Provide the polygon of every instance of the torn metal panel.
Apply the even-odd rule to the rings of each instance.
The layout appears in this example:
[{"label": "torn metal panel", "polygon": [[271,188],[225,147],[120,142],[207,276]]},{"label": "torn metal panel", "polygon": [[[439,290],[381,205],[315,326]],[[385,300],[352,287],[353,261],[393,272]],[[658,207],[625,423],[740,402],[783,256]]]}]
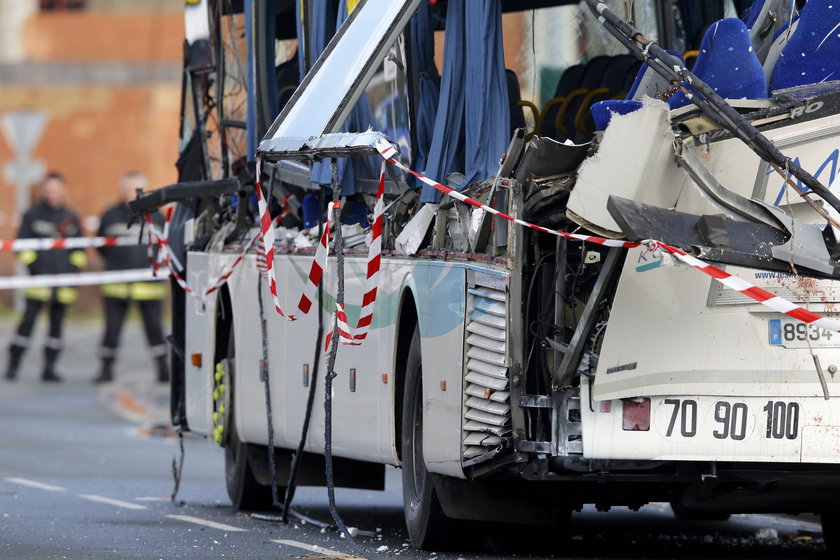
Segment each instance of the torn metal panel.
[{"label": "torn metal panel", "polygon": [[693,140],[676,142],[676,156],[701,192],[713,205],[721,210],[732,219],[749,220],[754,222],[763,223],[771,227],[780,227],[783,223],[777,218],[776,213],[769,210],[765,205],[742,196],[722,185],[703,164],[697,156]]},{"label": "torn metal panel", "polygon": [[263,141],[260,146],[259,152],[270,161],[287,158],[321,159],[331,157],[347,157],[373,155],[378,153],[375,147],[376,142],[380,140],[388,141],[387,137],[381,132],[371,130],[361,133],[336,133],[307,137],[274,137]]},{"label": "torn metal panel", "polygon": [[[764,224],[732,220],[718,216],[703,216],[666,209],[611,196],[608,202],[608,208],[629,240],[657,239],[692,253],[706,261],[790,273],[791,269],[789,255],[786,249],[789,242],[785,231]],[[840,270],[828,256],[820,231],[813,226],[797,221],[799,238],[793,252],[797,266],[806,268],[809,275],[820,277],[840,278]],[[807,248],[804,244],[812,245],[818,243],[816,248]]]},{"label": "torn metal panel", "polygon": [[660,207],[669,208],[675,205],[684,184],[688,179],[686,172],[675,163],[673,145],[674,139],[670,125],[668,104],[650,99],[642,109],[626,115],[616,115],[604,133],[598,151],[581,165],[576,184],[570,195],[567,215],[573,220],[602,234],[614,236],[620,234],[621,229],[607,210],[607,200],[610,194]]},{"label": "torn metal panel", "polygon": [[808,224],[787,215],[784,211],[777,207],[765,205],[767,209],[775,214],[778,220],[782,222],[790,234],[790,238],[784,245],[771,247],[771,251],[775,258],[827,274],[832,274],[835,268],[832,264],[821,230],[814,225]]},{"label": "torn metal panel", "polygon": [[395,242],[395,247],[397,251],[406,256],[414,255],[419,249],[438,210],[438,205],[428,204],[424,204],[420,209],[404,227]]},{"label": "torn metal panel", "polygon": [[362,93],[364,88],[394,42],[418,7],[421,0],[366,0],[357,7],[343,24],[314,65],[267,133],[257,152],[267,161],[284,156],[283,144],[271,143],[280,139],[316,137],[338,131]]}]

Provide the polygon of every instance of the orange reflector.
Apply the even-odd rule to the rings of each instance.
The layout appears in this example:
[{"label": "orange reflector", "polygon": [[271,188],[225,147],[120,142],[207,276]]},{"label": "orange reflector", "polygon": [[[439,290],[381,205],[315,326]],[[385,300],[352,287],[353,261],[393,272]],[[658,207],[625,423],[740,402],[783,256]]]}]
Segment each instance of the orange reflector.
[{"label": "orange reflector", "polygon": [[381,376],[382,382],[383,384],[387,384],[388,382],[388,374],[386,373],[382,373]]},{"label": "orange reflector", "polygon": [[446,391],[446,381],[444,380],[443,379],[440,383],[440,390],[442,391]]},{"label": "orange reflector", "polygon": [[649,431],[650,427],[650,410],[651,404],[649,398],[643,398],[640,402],[632,401],[623,401],[623,430],[628,431]]},{"label": "orange reflector", "polygon": [[194,367],[201,367],[202,365],[202,354],[200,353],[193,353],[191,356],[191,362]]}]

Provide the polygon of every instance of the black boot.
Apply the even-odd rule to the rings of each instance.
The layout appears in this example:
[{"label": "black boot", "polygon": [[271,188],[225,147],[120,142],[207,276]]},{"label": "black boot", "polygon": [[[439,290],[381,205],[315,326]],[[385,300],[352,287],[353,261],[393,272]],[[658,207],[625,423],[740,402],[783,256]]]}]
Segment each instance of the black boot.
[{"label": "black boot", "polygon": [[46,347],[44,350],[45,363],[41,379],[44,382],[61,382],[62,378],[55,372],[55,365],[61,350],[54,348]]},{"label": "black boot", "polygon": [[5,374],[5,379],[11,381],[16,379],[19,368],[24,354],[27,348],[16,344],[11,344],[9,347],[9,355],[7,368]]},{"label": "black boot", "polygon": [[115,357],[107,357],[102,359],[102,364],[100,372],[98,376],[92,381],[97,384],[109,382],[113,382],[114,373],[114,369]]},{"label": "black boot", "polygon": [[160,383],[168,383],[170,379],[169,369],[166,355],[156,356],[155,360],[157,365],[157,381]]}]

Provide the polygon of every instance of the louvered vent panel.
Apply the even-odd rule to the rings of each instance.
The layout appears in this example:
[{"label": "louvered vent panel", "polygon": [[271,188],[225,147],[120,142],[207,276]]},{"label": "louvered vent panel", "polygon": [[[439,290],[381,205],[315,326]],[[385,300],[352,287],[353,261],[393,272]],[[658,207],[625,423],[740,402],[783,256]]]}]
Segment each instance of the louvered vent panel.
[{"label": "louvered vent panel", "polygon": [[504,282],[497,278],[483,283],[480,276],[476,275],[473,287],[468,290],[468,312],[466,328],[466,358],[463,457],[465,462],[480,462],[484,456],[491,457],[510,436],[511,429],[509,385],[507,362],[507,297],[504,287]]}]

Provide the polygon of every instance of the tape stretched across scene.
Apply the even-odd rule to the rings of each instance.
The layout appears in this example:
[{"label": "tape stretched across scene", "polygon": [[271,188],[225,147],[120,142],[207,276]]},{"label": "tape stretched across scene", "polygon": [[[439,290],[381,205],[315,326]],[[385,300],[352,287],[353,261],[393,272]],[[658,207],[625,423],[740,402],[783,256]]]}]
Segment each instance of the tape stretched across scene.
[{"label": "tape stretched across scene", "polygon": [[134,282],[161,280],[168,276],[168,272],[160,273],[156,276],[152,270],[145,268],[115,271],[68,273],[64,274],[0,277],[0,289],[16,289],[29,288],[97,285],[113,283]]},{"label": "tape stretched across scene", "polygon": [[38,251],[44,251],[66,249],[78,249],[123,246],[134,246],[143,245],[138,240],[138,236],[122,236],[112,237],[84,237],[62,238],[29,238],[10,240],[0,240],[0,251],[23,251],[27,250]]},{"label": "tape stretched across scene", "polygon": [[[180,266],[176,264],[176,257],[168,242],[169,226],[172,216],[171,208],[167,213],[163,232],[159,232],[147,214],[146,219],[149,226],[150,245],[155,244],[158,249],[157,259],[153,261],[150,255],[151,272],[153,277],[171,275],[182,290],[202,304],[207,296],[213,293],[226,283],[235,270],[244,260],[245,256],[254,244],[260,237],[260,232],[253,236],[244,247],[230,265],[224,266],[220,272],[208,282],[208,287],[201,291],[192,289],[188,283],[178,271]],[[163,264],[169,269],[165,274],[158,271]]]},{"label": "tape stretched across scene", "polygon": [[840,320],[824,317],[790,302],[767,291],[687,254],[683,251],[658,240],[647,240],[639,242],[630,242],[570,233],[542,227],[510,216],[476,200],[462,194],[406,167],[397,158],[397,149],[385,140],[377,140],[376,147],[383,159],[417,178],[424,183],[457,200],[475,207],[517,224],[545,233],[570,239],[598,244],[610,247],[633,248],[645,245],[654,248],[659,248],[686,264],[698,270],[758,303],[773,310],[810,325],[832,331],[840,332]]}]

